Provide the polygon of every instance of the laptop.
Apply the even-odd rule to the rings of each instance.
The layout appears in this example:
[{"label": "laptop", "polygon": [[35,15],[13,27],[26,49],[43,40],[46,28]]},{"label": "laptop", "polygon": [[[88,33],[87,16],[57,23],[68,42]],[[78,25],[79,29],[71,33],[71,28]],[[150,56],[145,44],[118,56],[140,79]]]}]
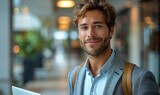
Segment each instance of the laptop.
[{"label": "laptop", "polygon": [[40,95],[40,94],[30,91],[24,89],[14,86],[12,86],[12,95]]}]

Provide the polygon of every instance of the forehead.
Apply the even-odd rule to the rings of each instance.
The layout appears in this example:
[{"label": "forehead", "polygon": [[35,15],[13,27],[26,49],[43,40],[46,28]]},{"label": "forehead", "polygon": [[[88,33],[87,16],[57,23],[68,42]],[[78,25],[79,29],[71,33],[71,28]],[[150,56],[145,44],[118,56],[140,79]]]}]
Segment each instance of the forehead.
[{"label": "forehead", "polygon": [[78,23],[78,25],[84,23],[91,23],[98,22],[105,23],[105,19],[104,15],[101,11],[97,10],[89,10],[91,11],[87,11],[84,15],[84,16],[79,18]]}]

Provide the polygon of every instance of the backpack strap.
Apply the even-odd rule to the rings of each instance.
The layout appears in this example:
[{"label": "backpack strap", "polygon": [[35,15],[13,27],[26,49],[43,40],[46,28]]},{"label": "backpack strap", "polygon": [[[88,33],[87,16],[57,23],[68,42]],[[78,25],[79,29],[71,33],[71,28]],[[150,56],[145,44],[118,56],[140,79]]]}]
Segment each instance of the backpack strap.
[{"label": "backpack strap", "polygon": [[[135,65],[136,64],[128,63],[128,61],[125,65],[124,71],[122,77],[122,86],[124,94],[125,95],[132,95],[132,71]],[[76,78],[77,74],[79,70],[84,64],[83,62],[82,64],[78,65],[78,66],[75,72],[74,73],[72,83],[73,90],[75,88]]]},{"label": "backpack strap", "polygon": [[75,88],[76,78],[77,74],[79,70],[85,63],[81,63],[80,66],[79,64],[75,71],[73,77],[72,84],[73,90]]},{"label": "backpack strap", "polygon": [[136,64],[128,63],[128,61],[125,65],[124,71],[122,77],[122,86],[124,94],[125,95],[132,95],[132,71],[135,65]]}]

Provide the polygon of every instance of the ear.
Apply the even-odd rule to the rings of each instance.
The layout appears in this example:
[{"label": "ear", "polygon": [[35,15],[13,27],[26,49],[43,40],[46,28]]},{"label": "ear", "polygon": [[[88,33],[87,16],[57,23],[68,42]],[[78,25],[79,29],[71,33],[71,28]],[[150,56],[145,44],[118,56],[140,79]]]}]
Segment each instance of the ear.
[{"label": "ear", "polygon": [[113,25],[110,29],[109,33],[110,37],[111,39],[114,34],[114,27]]}]

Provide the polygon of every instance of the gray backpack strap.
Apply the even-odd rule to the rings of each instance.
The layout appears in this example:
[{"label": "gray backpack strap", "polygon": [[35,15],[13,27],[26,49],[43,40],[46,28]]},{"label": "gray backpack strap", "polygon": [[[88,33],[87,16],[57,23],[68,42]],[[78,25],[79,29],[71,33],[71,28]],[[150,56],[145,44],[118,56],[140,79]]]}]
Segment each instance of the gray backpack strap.
[{"label": "gray backpack strap", "polygon": [[75,88],[76,78],[80,68],[85,64],[83,63],[79,65],[78,66],[75,71],[73,77],[72,84],[73,90]]}]

